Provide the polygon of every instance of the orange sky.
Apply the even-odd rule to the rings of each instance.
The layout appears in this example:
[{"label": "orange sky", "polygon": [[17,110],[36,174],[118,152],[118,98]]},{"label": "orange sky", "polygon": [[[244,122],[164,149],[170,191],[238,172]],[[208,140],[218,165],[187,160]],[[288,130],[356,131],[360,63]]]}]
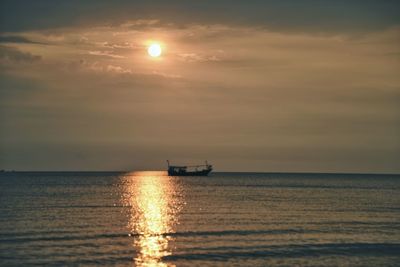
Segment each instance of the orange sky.
[{"label": "orange sky", "polygon": [[[168,12],[141,17],[135,13],[131,18],[123,16],[115,22],[86,19],[83,11],[72,23],[40,25],[35,27],[22,24],[9,25],[3,13],[8,29],[3,29],[0,35],[1,128],[0,153],[0,169],[35,170],[98,170],[163,169],[167,158],[179,162],[197,162],[207,159],[215,165],[217,170],[242,171],[399,172],[400,148],[399,76],[400,28],[398,22],[379,25],[380,21],[366,18],[370,28],[360,30],[356,27],[343,30],[334,18],[330,27],[329,21],[321,21],[321,29],[281,22],[282,27],[264,22],[242,22],[231,17],[216,20],[212,13],[208,21],[206,12],[192,18],[168,16]],[[156,60],[150,58],[146,50],[150,41],[160,42],[164,53]],[[16,15],[29,11],[16,8]],[[358,26],[360,19],[347,23]]]}]

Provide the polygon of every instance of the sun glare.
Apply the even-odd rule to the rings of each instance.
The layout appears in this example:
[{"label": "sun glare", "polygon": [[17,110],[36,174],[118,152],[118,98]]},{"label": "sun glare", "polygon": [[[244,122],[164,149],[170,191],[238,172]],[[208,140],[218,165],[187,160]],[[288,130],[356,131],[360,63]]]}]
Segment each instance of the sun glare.
[{"label": "sun glare", "polygon": [[162,51],[161,47],[158,43],[154,43],[149,46],[147,52],[148,50],[148,54],[152,57],[159,57],[161,55]]}]

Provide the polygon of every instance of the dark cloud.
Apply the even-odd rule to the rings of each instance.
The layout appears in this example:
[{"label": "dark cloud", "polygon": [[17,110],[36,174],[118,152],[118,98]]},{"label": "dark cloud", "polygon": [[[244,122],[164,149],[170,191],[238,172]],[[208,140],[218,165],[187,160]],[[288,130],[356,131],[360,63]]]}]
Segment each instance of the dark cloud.
[{"label": "dark cloud", "polygon": [[123,0],[115,1],[95,0],[79,1],[75,0],[67,1],[45,0],[40,1],[7,0],[1,1],[0,32],[6,32],[23,31],[41,29],[49,29],[87,24],[115,24],[122,23],[127,20],[144,19],[156,19],[166,23],[173,23],[183,26],[189,23],[219,23],[242,24],[255,24],[278,30],[315,31],[323,32],[336,31],[364,31],[375,30],[389,27],[399,24],[400,2],[389,0],[384,1],[374,0],[339,0],[335,1],[325,0],[316,1],[308,0],[265,1],[257,0],[251,2],[230,0],[208,1],[185,1],[179,0],[163,1],[159,0],[151,1],[131,1]]},{"label": "dark cloud", "polygon": [[0,35],[0,43],[19,43],[36,44],[44,44],[39,42],[33,41],[25,37],[20,36],[6,35]]},{"label": "dark cloud", "polygon": [[39,55],[35,55],[28,52],[23,52],[15,48],[6,46],[0,46],[0,59],[5,60],[16,62],[30,63],[35,62],[41,60],[41,56]]}]

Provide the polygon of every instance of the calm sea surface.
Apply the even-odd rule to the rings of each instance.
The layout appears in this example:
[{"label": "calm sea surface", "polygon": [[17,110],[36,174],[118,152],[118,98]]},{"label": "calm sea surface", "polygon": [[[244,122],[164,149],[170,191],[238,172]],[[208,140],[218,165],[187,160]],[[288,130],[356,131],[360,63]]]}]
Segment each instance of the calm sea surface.
[{"label": "calm sea surface", "polygon": [[127,173],[0,173],[0,266],[56,265],[61,266],[111,265],[126,266],[353,266],[400,266],[400,177],[387,175],[268,174],[216,173],[209,177],[169,177],[161,172],[135,172]]}]

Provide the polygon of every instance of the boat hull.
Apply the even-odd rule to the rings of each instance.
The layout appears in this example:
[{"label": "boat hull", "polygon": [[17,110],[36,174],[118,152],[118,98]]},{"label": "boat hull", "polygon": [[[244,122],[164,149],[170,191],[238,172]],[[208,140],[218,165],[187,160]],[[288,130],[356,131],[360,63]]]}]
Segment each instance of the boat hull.
[{"label": "boat hull", "polygon": [[195,171],[185,171],[177,172],[179,171],[168,170],[168,175],[171,176],[208,176],[208,174],[213,170],[209,169],[205,169],[207,170]]}]

